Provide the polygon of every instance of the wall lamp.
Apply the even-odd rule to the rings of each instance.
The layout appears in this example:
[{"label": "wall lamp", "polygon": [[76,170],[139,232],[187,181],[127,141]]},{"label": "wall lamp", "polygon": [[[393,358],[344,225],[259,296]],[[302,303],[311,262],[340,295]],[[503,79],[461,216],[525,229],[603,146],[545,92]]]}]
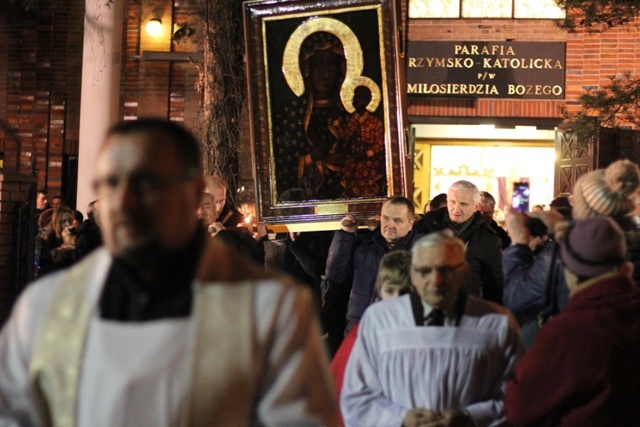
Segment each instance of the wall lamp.
[{"label": "wall lamp", "polygon": [[148,35],[154,37],[160,36],[162,33],[162,24],[161,20],[157,18],[153,18],[148,21],[145,26],[145,30]]}]

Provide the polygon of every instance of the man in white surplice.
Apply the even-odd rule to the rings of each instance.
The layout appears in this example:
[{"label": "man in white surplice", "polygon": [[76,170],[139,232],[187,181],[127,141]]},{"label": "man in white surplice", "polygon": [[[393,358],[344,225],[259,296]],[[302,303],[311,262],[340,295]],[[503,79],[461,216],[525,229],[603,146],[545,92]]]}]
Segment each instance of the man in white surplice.
[{"label": "man in white surplice", "polygon": [[145,119],[113,126],[98,154],[94,185],[101,204],[101,229],[105,245],[68,270],[53,274],[27,287],[0,335],[0,426],[90,426],[94,427],[161,426],[336,425],[336,404],[318,324],[313,312],[310,294],[303,288],[267,273],[209,236],[194,216],[203,194],[202,160],[197,140],[181,126],[159,119]]},{"label": "man in white surplice", "polygon": [[505,389],[505,381],[522,349],[516,321],[507,310],[493,303],[467,295],[461,288],[470,275],[469,267],[464,258],[464,243],[445,231],[424,236],[414,245],[412,251],[411,280],[417,292],[393,300],[376,303],[368,308],[362,319],[357,340],[347,366],[341,397],[341,407],[347,426],[451,426],[495,426],[504,424],[503,396]]}]

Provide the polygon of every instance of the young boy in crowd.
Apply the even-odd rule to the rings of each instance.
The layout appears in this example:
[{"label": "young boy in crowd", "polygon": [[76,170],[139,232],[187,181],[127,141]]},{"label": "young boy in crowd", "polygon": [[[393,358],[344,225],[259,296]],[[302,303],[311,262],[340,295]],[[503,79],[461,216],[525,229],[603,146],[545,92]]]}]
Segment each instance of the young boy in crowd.
[{"label": "young boy in crowd", "polygon": [[[381,259],[375,283],[378,299],[385,300],[395,298],[411,291],[412,287],[410,277],[411,256],[410,252],[402,250],[392,252],[388,253]],[[330,366],[336,387],[338,400],[341,392],[346,366],[357,337],[358,324],[351,329],[351,330],[346,336],[333,358]]]}]

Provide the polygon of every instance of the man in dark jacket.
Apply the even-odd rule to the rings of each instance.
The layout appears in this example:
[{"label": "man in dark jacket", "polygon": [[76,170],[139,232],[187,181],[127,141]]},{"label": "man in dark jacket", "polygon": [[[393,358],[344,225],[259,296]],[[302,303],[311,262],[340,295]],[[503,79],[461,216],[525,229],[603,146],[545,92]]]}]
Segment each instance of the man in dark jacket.
[{"label": "man in dark jacket", "polygon": [[244,223],[245,219],[244,215],[228,203],[227,202],[227,187],[224,181],[217,175],[205,176],[206,187],[205,192],[213,195],[215,202],[215,208],[218,212],[218,216],[215,222],[219,222],[226,227],[236,227],[240,224]]},{"label": "man in dark jacket", "polygon": [[375,280],[380,260],[386,253],[397,250],[410,250],[413,244],[421,235],[412,230],[415,217],[415,209],[412,201],[402,196],[393,196],[384,202],[381,209],[380,226],[371,232],[366,234],[356,233],[358,226],[357,218],[350,216],[345,217],[341,223],[341,229],[335,232],[329,251],[327,262],[326,278],[332,286],[349,286],[349,278],[353,274],[352,287],[347,310],[347,331],[351,329],[360,319],[364,311],[375,300]]},{"label": "man in dark jacket", "polygon": [[485,191],[480,191],[480,201],[478,204],[477,209],[482,215],[484,219],[491,228],[502,241],[502,248],[503,250],[511,244],[511,239],[505,230],[497,224],[497,223],[493,218],[496,202],[494,197],[489,193]]},{"label": "man in dark jacket", "polygon": [[230,227],[227,229],[221,222],[217,222],[215,218],[219,218],[219,212],[218,208],[220,205],[216,203],[215,196],[204,191],[200,205],[196,213],[198,220],[213,238],[221,240],[228,246],[234,248],[238,253],[255,262],[261,265],[264,265],[264,251],[262,245],[257,242],[246,228],[240,227]]},{"label": "man in dark jacket", "polygon": [[480,200],[480,192],[474,184],[468,181],[461,180],[452,184],[447,193],[447,207],[431,212],[426,213],[420,221],[415,226],[416,230],[425,234],[446,229],[451,229],[455,236],[464,241],[466,246],[465,258],[472,268],[472,275],[467,291],[472,295],[502,304],[503,279],[501,247],[502,243],[500,239],[485,221],[481,213],[477,211],[477,206]]},{"label": "man in dark jacket", "polygon": [[529,245],[532,235],[527,223],[533,218],[542,220],[549,230],[555,230],[555,224],[565,219],[561,214],[552,210],[548,211],[535,212],[528,215],[509,207],[506,212],[505,220],[513,243],[503,251],[503,270],[505,282],[503,297],[504,306],[510,310],[516,317],[520,324],[524,346],[527,350],[531,345],[539,327],[539,314],[546,318],[551,317],[559,313],[564,307],[568,300],[568,290],[565,284],[564,267],[558,255],[559,246],[553,235],[544,243],[543,247],[534,254]]},{"label": "man in dark jacket", "polygon": [[94,250],[102,245],[102,238],[100,233],[99,220],[99,200],[94,200],[88,204],[87,211],[87,220],[83,221],[77,230],[77,236],[75,246],[76,260],[79,260]]}]

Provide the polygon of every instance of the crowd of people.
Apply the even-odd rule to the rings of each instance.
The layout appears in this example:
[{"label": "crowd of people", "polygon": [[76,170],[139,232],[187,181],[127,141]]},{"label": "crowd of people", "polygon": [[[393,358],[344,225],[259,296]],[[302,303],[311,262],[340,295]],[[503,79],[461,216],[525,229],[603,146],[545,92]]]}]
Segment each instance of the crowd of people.
[{"label": "crowd of people", "polygon": [[176,124],[152,118],[116,125],[108,132],[97,159],[94,184],[97,198],[87,209],[88,219],[79,224],[73,211],[62,205],[47,210],[46,192],[38,195],[40,237],[39,260],[55,264],[24,291],[0,335],[0,426],[68,425],[91,426],[255,425],[396,426],[640,426],[640,366],[640,227],[637,215],[640,190],[640,168],[626,159],[581,176],[570,195],[530,212],[507,210],[504,230],[494,219],[496,199],[467,180],[456,181],[417,215],[413,201],[397,194],[385,200],[374,222],[347,214],[335,231],[287,233],[269,237],[265,225],[252,226],[229,200],[225,182],[218,176],[203,176],[198,143],[190,133]]}]

